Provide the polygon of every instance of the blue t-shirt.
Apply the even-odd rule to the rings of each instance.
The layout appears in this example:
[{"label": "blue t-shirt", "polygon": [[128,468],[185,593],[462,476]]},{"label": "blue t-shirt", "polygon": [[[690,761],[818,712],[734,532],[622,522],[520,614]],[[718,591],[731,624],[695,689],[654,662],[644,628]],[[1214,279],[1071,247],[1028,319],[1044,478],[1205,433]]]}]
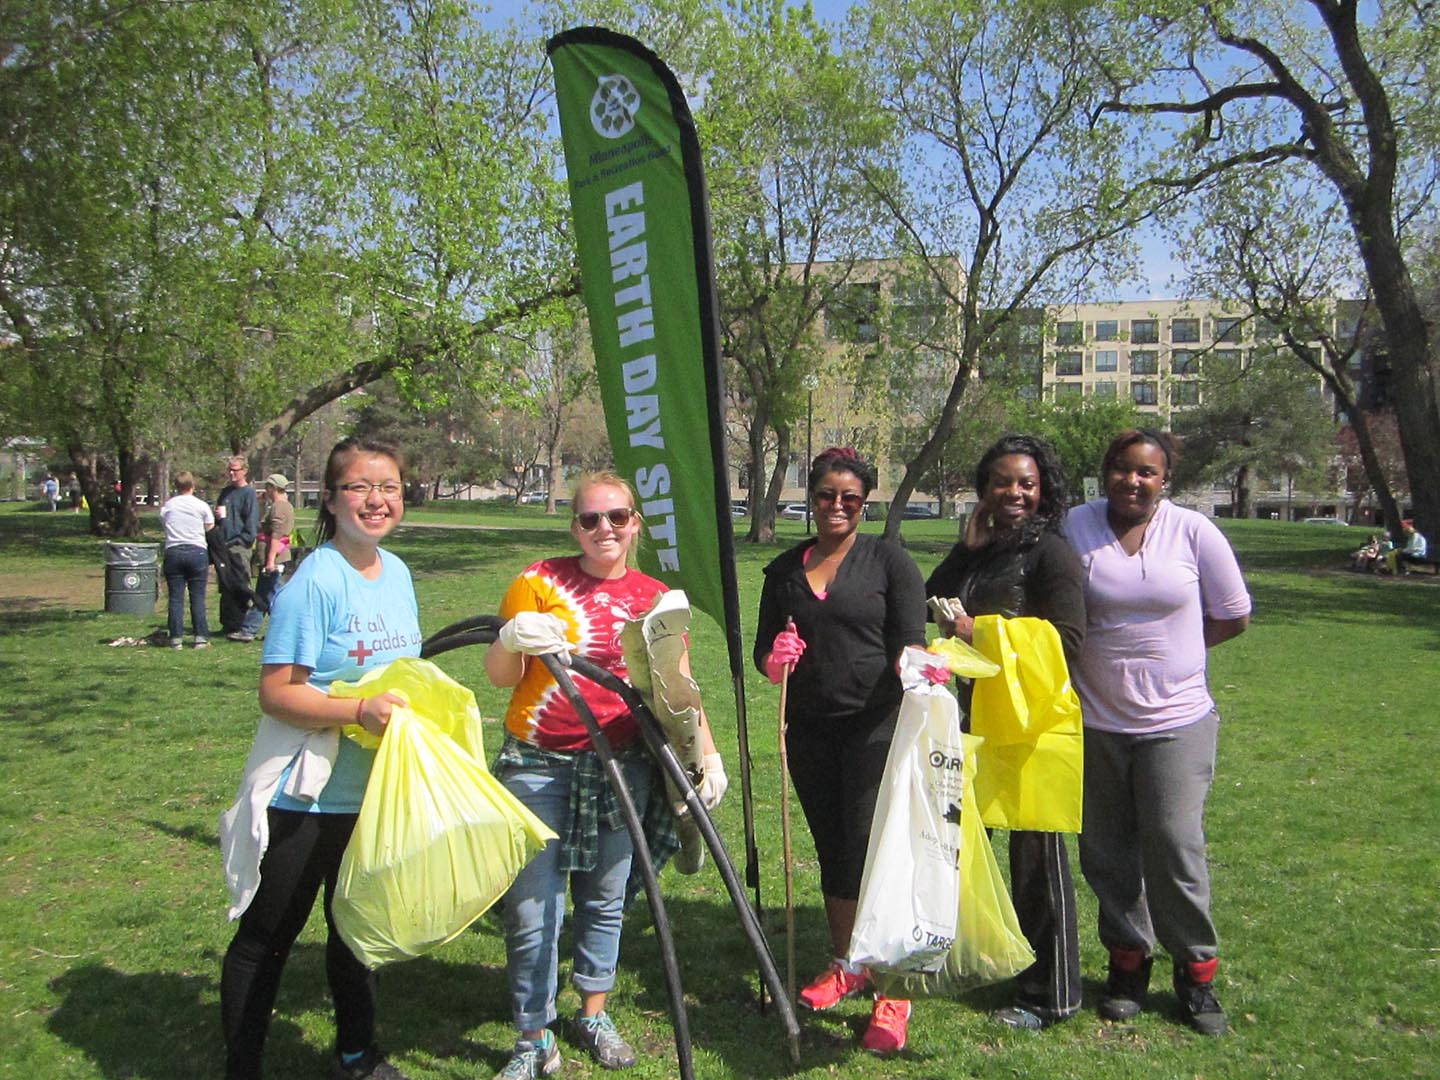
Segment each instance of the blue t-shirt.
[{"label": "blue t-shirt", "polygon": [[[351,681],[402,656],[419,656],[422,639],[412,580],[407,567],[399,558],[381,549],[382,572],[376,580],[365,579],[331,543],[325,543],[304,559],[290,582],[276,594],[271,611],[271,625],[263,643],[262,664],[295,664],[311,669],[309,684],[324,692],[333,681]],[[354,813],[359,809],[375,754],[343,736],[331,779],[314,804],[283,795],[289,767],[271,804],[275,808],[315,812]]]}]

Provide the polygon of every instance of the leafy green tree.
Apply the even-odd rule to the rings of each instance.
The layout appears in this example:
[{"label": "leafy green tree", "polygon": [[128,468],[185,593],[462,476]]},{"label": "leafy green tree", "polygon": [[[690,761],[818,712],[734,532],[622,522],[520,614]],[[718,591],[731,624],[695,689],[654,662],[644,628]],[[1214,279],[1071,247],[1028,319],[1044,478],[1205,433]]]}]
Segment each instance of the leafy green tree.
[{"label": "leafy green tree", "polygon": [[[953,379],[928,437],[909,460],[893,499],[902,506],[953,434],[969,382],[993,344],[1044,304],[1102,288],[1135,264],[1129,231],[1170,199],[1163,185],[1127,182],[1124,169],[1139,155],[1118,124],[1093,118],[1113,66],[1130,63],[1129,45],[1112,21],[1077,13],[1072,4],[1020,1],[983,4],[936,0],[878,0],[853,13],[847,46],[867,59],[888,108],[905,131],[906,151],[897,169],[868,176],[892,214],[901,251],[921,264],[959,323],[945,347],[953,357]],[[899,516],[892,514],[887,534],[899,531]]]},{"label": "leafy green tree", "polygon": [[[1423,533],[1440,531],[1440,356],[1434,322],[1427,322],[1407,251],[1407,227],[1432,210],[1438,126],[1433,106],[1440,53],[1440,22],[1428,3],[1364,5],[1357,0],[1311,0],[1305,5],[1257,0],[1226,0],[1202,5],[1163,2],[1147,5],[1125,37],[1133,49],[1167,59],[1152,72],[1121,73],[1099,114],[1173,122],[1160,141],[1166,181],[1194,189],[1218,175],[1235,170],[1251,182],[1274,164],[1299,164],[1342,210],[1385,336],[1394,383],[1397,416],[1417,518]],[[1133,4],[1115,5],[1129,15]]]},{"label": "leafy green tree", "polygon": [[796,446],[795,431],[809,397],[806,387],[821,365],[819,337],[824,311],[855,297],[857,258],[872,251],[880,219],[863,180],[862,166],[873,166],[885,144],[886,128],[869,99],[863,71],[832,52],[830,39],[808,8],[795,10],[780,0],[764,0],[729,10],[704,36],[703,68],[695,73],[706,94],[696,122],[706,154],[723,347],[737,407],[746,422],[744,470],[764,495],[752,500],[748,539],[773,537],[774,511]]},{"label": "leafy green tree", "polygon": [[1337,425],[1315,374],[1296,365],[1280,351],[1257,351],[1249,361],[1224,361],[1213,354],[1202,360],[1202,400],[1200,406],[1176,415],[1173,429],[1184,445],[1171,484],[1177,491],[1222,480],[1231,488],[1235,517],[1253,516],[1252,490],[1257,476],[1299,478],[1302,487],[1318,491],[1328,480],[1330,463],[1336,449]]},{"label": "leafy green tree", "polygon": [[1321,377],[1347,422],[1350,442],[1367,477],[1362,486],[1374,492],[1391,536],[1401,538],[1401,515],[1392,477],[1371,432],[1370,413],[1358,379],[1364,365],[1364,351],[1384,351],[1377,316],[1371,301],[1341,299],[1362,275],[1354,245],[1348,241],[1342,208],[1317,196],[1307,171],[1293,163],[1276,163],[1261,171],[1229,171],[1215,178],[1182,248],[1193,293],[1234,299],[1254,336],[1278,338],[1288,355]]}]

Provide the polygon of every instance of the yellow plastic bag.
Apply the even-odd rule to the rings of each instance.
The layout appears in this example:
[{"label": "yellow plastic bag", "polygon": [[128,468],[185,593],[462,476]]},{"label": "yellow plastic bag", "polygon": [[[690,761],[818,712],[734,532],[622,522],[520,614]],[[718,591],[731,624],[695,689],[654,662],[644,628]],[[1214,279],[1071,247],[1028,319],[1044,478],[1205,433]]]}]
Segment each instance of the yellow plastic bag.
[{"label": "yellow plastic bag", "polygon": [[984,823],[989,827],[1058,832],[1080,832],[1082,817],[1083,743],[1080,703],[1071,683],[1058,633],[1050,622],[1035,618],[1008,619],[993,614],[976,618],[973,638],[976,649],[1001,667],[999,675],[976,681],[971,699],[970,733],[984,738],[977,763],[976,798]]},{"label": "yellow plastic bag", "polygon": [[940,971],[926,974],[902,974],[872,970],[872,977],[883,994],[899,997],[918,997],[951,994],[1011,978],[1034,962],[1034,954],[1019,927],[1013,905],[975,801],[976,762],[982,740],[968,734],[961,736],[964,756],[959,864],[960,890],[955,940]]},{"label": "yellow plastic bag", "polygon": [[934,640],[927,646],[927,650],[943,660],[952,673],[968,678],[977,679],[986,678],[1000,672],[1000,665],[983,654],[962,639],[954,637],[945,637]]},{"label": "yellow plastic bag", "polygon": [[[555,835],[489,773],[481,758],[474,757],[450,731],[479,745],[478,713],[472,695],[427,661],[397,660],[362,684],[330,688],[338,697],[404,688],[411,706],[395,708],[378,749],[355,829],[342,860],[333,908],[338,932],[367,968],[420,955],[457,936],[504,893],[522,866]],[[463,706],[459,711],[434,715],[426,708],[446,702]],[[475,713],[473,731],[467,714]]]}]

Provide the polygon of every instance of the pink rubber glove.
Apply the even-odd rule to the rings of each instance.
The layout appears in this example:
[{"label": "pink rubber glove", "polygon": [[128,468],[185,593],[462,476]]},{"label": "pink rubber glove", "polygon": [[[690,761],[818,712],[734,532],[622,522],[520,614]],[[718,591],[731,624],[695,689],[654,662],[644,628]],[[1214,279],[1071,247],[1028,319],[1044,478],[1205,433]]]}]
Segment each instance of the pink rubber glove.
[{"label": "pink rubber glove", "polygon": [[932,665],[924,668],[923,673],[927,680],[934,685],[943,685],[949,683],[952,673],[948,666],[942,665]]},{"label": "pink rubber glove", "polygon": [[793,666],[799,660],[806,648],[805,643],[794,629],[788,628],[779,633],[774,640],[771,651],[765,662],[766,675],[773,684],[780,684],[787,665]]}]

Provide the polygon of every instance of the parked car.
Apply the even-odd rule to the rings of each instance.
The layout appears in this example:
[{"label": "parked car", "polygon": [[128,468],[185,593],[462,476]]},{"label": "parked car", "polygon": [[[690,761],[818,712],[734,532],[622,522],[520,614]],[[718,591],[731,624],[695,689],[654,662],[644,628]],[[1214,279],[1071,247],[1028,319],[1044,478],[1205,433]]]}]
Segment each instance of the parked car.
[{"label": "parked car", "polygon": [[779,517],[786,520],[805,520],[807,512],[807,504],[803,502],[792,502],[782,507],[779,513]]},{"label": "parked car", "polygon": [[1313,524],[1343,526],[1347,526],[1348,523],[1337,517],[1311,517],[1303,519],[1302,523],[1309,524]]},{"label": "parked car", "polygon": [[903,519],[939,519],[939,514],[936,508],[927,504],[907,504],[902,513]]},{"label": "parked car", "polygon": [[539,491],[531,491],[524,494],[520,500],[521,504],[526,505],[543,505],[547,503],[549,496],[548,490],[543,490]]},{"label": "parked car", "polygon": [[735,500],[731,502],[731,510],[732,518],[745,518],[748,514],[748,502],[741,500]]}]

